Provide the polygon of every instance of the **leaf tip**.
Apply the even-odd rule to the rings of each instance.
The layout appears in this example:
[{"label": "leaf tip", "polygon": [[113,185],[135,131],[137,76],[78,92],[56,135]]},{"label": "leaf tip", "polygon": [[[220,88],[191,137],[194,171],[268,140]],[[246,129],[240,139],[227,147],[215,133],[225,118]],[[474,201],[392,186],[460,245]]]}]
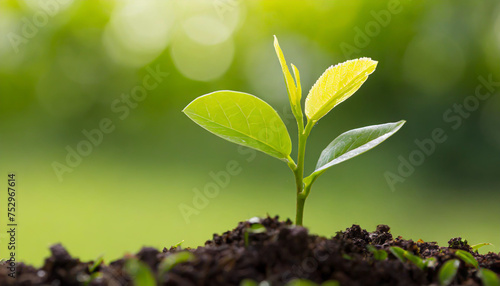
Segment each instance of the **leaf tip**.
[{"label": "leaf tip", "polygon": [[188,104],[183,108],[181,112],[187,115],[187,112],[190,107],[199,97],[195,99]]},{"label": "leaf tip", "polygon": [[362,58],[359,60],[363,60],[367,62],[368,64],[367,74],[370,74],[374,72],[378,65],[378,61],[374,60],[370,58],[364,57],[366,58]]},{"label": "leaf tip", "polygon": [[364,57],[357,59],[361,61],[366,61],[371,63],[372,64],[377,65],[378,63],[378,61],[371,59],[373,58],[367,57]]}]

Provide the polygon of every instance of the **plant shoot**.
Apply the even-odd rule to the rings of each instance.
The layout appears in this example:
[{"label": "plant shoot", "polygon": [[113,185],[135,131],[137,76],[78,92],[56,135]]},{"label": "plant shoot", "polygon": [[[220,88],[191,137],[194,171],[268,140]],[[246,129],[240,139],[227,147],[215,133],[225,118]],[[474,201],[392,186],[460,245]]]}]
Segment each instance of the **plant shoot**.
[{"label": "plant shoot", "polygon": [[[364,127],[348,131],[335,138],[322,152],[315,169],[312,173],[304,178],[304,164],[306,145],[307,140],[315,124],[335,107],[347,99],[358,90],[376,68],[377,62],[367,58],[361,58],[344,62],[328,68],[319,78],[310,90],[305,100],[305,112],[303,112],[301,103],[302,93],[299,71],[293,64],[291,66],[294,76],[290,72],[279,44],[275,36],[274,45],[283,73],[292,112],[296,120],[298,129],[298,154],[295,162],[291,157],[292,143],[287,128],[275,110],[267,103],[253,95],[241,92],[225,90],[213,92],[199,97],[186,106],[183,112],[196,123],[208,131],[228,141],[258,150],[285,162],[294,173],[296,185],[296,225],[302,225],[305,200],[309,196],[313,182],[329,168],[363,153],[375,147],[399,130],[406,121],[402,121]],[[306,121],[304,125],[304,114]]]}]

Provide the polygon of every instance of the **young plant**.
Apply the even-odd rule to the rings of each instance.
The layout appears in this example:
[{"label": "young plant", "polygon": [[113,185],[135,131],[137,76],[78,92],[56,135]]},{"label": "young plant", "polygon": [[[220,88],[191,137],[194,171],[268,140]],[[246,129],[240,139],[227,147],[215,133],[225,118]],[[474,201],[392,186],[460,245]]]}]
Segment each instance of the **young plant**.
[{"label": "young plant", "polygon": [[500,286],[500,279],[496,273],[488,269],[482,268],[480,268],[477,273],[477,277],[480,278],[484,286]]},{"label": "young plant", "polygon": [[194,254],[190,252],[186,251],[183,251],[179,252],[173,253],[169,255],[162,261],[158,267],[158,269],[160,276],[169,271],[178,264],[186,262],[193,261],[195,258]]},{"label": "young plant", "polygon": [[388,254],[385,250],[381,249],[380,250],[375,247],[376,246],[371,245],[367,245],[367,250],[373,254],[373,258],[380,261],[385,260],[388,256]]},{"label": "young plant", "polygon": [[132,279],[133,285],[148,286],[152,286],[157,285],[155,277],[153,273],[147,264],[135,258],[130,258],[125,261],[125,270]]},{"label": "young plant", "polygon": [[479,267],[479,265],[477,261],[473,256],[473,255],[466,251],[462,250],[456,250],[455,255],[457,257],[467,264],[467,265],[475,267],[477,270]]},{"label": "young plant", "polygon": [[479,243],[481,244],[472,245],[471,248],[475,251],[476,251],[480,248],[484,246],[493,246],[493,244],[489,243]]},{"label": "young plant", "polygon": [[390,252],[403,263],[407,261],[409,261],[415,265],[421,270],[425,270],[430,267],[430,268],[434,268],[437,262],[435,258],[433,257],[426,259],[425,260],[413,254],[412,253],[401,248],[396,246],[389,248]]},{"label": "young plant", "polygon": [[399,130],[404,125],[405,121],[369,126],[345,132],[331,142],[322,152],[315,169],[309,176],[304,177],[304,162],[307,139],[314,125],[331,110],[358,90],[377,66],[377,62],[367,58],[362,58],[348,61],[329,68],[323,73],[310,90],[305,102],[305,116],[307,121],[305,125],[301,102],[302,92],[299,71],[293,64],[291,65],[294,75],[294,79],[288,68],[283,54],[275,36],[274,45],[284,76],[292,112],[296,120],[298,128],[298,154],[296,163],[291,157],[292,143],[286,127],[276,111],[268,104],[262,100],[250,94],[228,90],[218,91],[201,96],[192,101],[183,111],[187,116],[203,128],[216,135],[231,142],[258,150],[283,161],[288,165],[295,175],[296,187],[296,225],[302,225],[305,200],[309,196],[312,185],[319,176],[325,172],[328,168],[361,154],[375,147]]},{"label": "young plant", "polygon": [[257,223],[255,223],[245,229],[244,236],[244,242],[246,247],[250,246],[249,245],[249,234],[252,233],[262,233],[266,232],[266,228],[261,224]]},{"label": "young plant", "polygon": [[458,271],[458,269],[460,265],[460,261],[457,259],[452,259],[447,261],[446,261],[440,269],[438,273],[438,278],[441,286],[447,286],[451,284],[455,278],[456,275]]}]

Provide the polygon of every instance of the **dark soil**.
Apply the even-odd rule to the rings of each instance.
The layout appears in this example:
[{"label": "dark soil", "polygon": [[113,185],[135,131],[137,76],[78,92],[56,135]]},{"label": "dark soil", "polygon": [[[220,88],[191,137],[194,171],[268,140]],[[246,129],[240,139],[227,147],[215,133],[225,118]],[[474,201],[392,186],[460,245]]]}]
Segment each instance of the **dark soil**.
[{"label": "dark soil", "polygon": [[[261,233],[248,233],[248,245],[245,245],[245,232],[252,223],[242,222],[233,230],[220,235],[214,234],[213,239],[206,242],[205,246],[194,249],[183,249],[175,248],[159,250],[145,247],[137,253],[109,263],[101,263],[92,273],[89,269],[95,262],[83,262],[73,257],[60,245],[54,245],[50,248],[52,255],[46,259],[44,265],[38,269],[21,263],[17,265],[17,278],[8,277],[7,265],[3,261],[0,270],[0,285],[132,285],[132,279],[123,267],[128,259],[137,259],[148,265],[159,285],[239,285],[242,280],[247,278],[260,282],[266,280],[272,285],[283,285],[295,278],[304,278],[319,283],[329,280],[337,280],[342,285],[438,285],[438,272],[443,263],[449,259],[456,258],[455,251],[460,248],[473,254],[480,266],[500,274],[500,254],[490,253],[483,255],[473,252],[470,246],[460,238],[450,239],[448,247],[440,247],[434,242],[429,242],[406,240],[400,237],[393,237],[388,226],[379,224],[374,232],[369,232],[355,225],[329,238],[309,234],[306,228],[293,226],[290,220],[284,222],[269,217],[259,221],[267,230]],[[437,262],[436,266],[422,270],[410,262],[402,262],[389,252],[389,246],[398,246],[423,258],[435,257]],[[481,285],[481,281],[476,277],[476,269],[461,262],[458,273],[452,285]],[[158,267],[165,258],[181,251],[188,251],[194,254],[194,259],[176,265],[166,273],[160,274]],[[376,260],[367,249],[368,244],[387,251],[390,255],[384,260]]]}]

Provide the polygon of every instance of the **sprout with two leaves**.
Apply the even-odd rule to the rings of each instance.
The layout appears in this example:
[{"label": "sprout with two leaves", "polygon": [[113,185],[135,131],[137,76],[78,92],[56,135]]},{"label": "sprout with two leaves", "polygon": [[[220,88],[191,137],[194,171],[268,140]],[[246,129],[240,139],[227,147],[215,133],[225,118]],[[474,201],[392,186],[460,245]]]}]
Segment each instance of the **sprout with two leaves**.
[{"label": "sprout with two leaves", "polygon": [[315,169],[309,176],[304,177],[304,162],[307,139],[314,125],[331,110],[358,90],[377,66],[377,62],[367,58],[351,60],[330,67],[323,73],[310,90],[305,102],[305,112],[306,122],[305,126],[301,103],[302,91],[298,69],[292,63],[293,78],[286,63],[284,56],[275,37],[274,46],[281,65],[292,111],[297,122],[298,130],[298,153],[296,163],[291,157],[292,145],[290,136],[285,125],[277,113],[269,104],[254,96],[246,93],[226,90],[213,92],[199,97],[186,106],[183,112],[191,119],[203,128],[216,135],[231,142],[258,150],[285,162],[294,173],[296,182],[296,225],[302,225],[305,200],[309,196],[312,185],[319,176],[325,172],[328,168],[361,154],[375,147],[399,130],[404,125],[405,121],[369,126],[345,132],[332,141],[322,152]]}]

